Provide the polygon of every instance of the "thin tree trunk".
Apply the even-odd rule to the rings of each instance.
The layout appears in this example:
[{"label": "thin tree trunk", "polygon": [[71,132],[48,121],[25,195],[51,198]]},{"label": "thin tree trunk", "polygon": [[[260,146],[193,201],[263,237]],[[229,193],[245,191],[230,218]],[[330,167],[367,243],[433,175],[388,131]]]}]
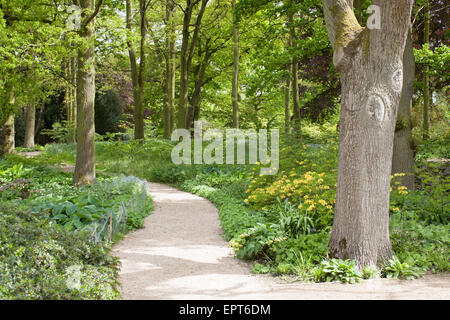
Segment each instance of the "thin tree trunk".
[{"label": "thin tree trunk", "polygon": [[144,110],[143,99],[144,79],[144,75],[146,63],[146,56],[145,51],[147,31],[146,12],[146,0],[139,0],[140,8],[139,10],[140,14],[140,59],[138,72],[137,79],[138,94],[136,98],[135,105],[135,139],[139,140],[145,138],[144,133]]},{"label": "thin tree trunk", "polygon": [[201,24],[206,7],[209,0],[203,0],[196,20],[194,32],[191,41],[190,38],[190,26],[193,10],[196,2],[191,0],[186,0],[186,7],[184,11],[183,30],[182,43],[180,57],[181,62],[180,64],[181,68],[180,79],[180,94],[178,106],[178,128],[187,128],[189,124],[189,120],[187,112],[189,96],[189,78],[193,55],[197,44],[200,31]]},{"label": "thin tree trunk", "polygon": [[240,125],[239,116],[239,72],[240,54],[239,31],[239,24],[237,20],[235,9],[236,0],[232,0],[233,20],[233,35],[234,53],[234,57],[232,81],[232,94],[233,116],[233,128],[239,129]]},{"label": "thin tree trunk", "polygon": [[[430,89],[430,69],[428,64],[425,64],[423,72],[424,82],[424,95],[423,118],[423,139],[426,140],[430,137],[429,133],[430,129]],[[429,0],[426,0],[424,10],[424,44],[429,45],[430,35],[430,17]]]},{"label": "thin tree trunk", "polygon": [[25,135],[24,142],[24,146],[25,148],[29,148],[31,149],[35,147],[35,115],[36,111],[34,106],[28,106],[25,111],[26,121]]},{"label": "thin tree trunk", "polygon": [[403,59],[404,63],[403,67],[404,73],[402,94],[400,101],[394,140],[394,151],[392,165],[392,174],[403,173],[407,175],[401,178],[401,183],[409,189],[414,191],[415,187],[415,168],[412,135],[412,127],[411,116],[412,100],[414,92],[415,72],[415,62],[411,34],[410,30],[407,40]]},{"label": "thin tree trunk", "polygon": [[166,57],[166,76],[165,89],[166,93],[164,113],[164,139],[170,139],[174,126],[175,93],[176,70],[175,49],[175,43],[176,37],[175,30],[174,17],[175,5],[173,0],[167,0],[166,9],[166,50],[167,48]]},{"label": "thin tree trunk", "polygon": [[45,109],[45,102],[43,101],[41,105],[40,112],[39,110],[39,115],[37,123],[35,127],[35,138],[37,137],[40,131],[42,122],[43,116]]},{"label": "thin tree trunk", "polygon": [[95,17],[91,18],[89,17],[95,9],[94,0],[79,0],[82,11],[83,9],[82,18],[85,21],[89,21],[86,26],[79,31],[80,37],[86,42],[86,46],[81,46],[78,50],[78,65],[77,88],[77,153],[75,170],[74,175],[74,185],[83,185],[92,184],[96,182],[95,161],[95,128],[94,115],[95,93],[95,52],[94,48],[95,34]]},{"label": "thin tree trunk", "polygon": [[[300,124],[301,117],[299,97],[299,82],[298,73],[299,71],[297,58],[294,56],[292,59],[292,74],[293,80],[292,84],[293,106],[293,111],[294,129],[299,133],[301,129]],[[291,46],[291,49],[293,49],[296,36],[294,21],[294,14],[290,12],[289,17],[290,33],[290,38],[289,42]]]},{"label": "thin tree trunk", "polygon": [[382,30],[370,30],[360,26],[353,12],[353,0],[323,0],[326,21],[329,37],[334,50],[334,64],[341,75],[342,91],[338,177],[334,222],[329,246],[330,256],[342,259],[355,259],[357,266],[361,268],[367,265],[376,266],[392,257],[392,250],[389,235],[389,215],[390,181],[393,151],[393,144],[396,120],[403,82],[403,64],[402,60],[411,16],[412,0],[396,1],[373,0],[372,4],[380,6],[382,17]]},{"label": "thin tree trunk", "polygon": [[76,137],[77,115],[77,89],[76,91],[77,83],[77,60],[74,56],[70,60],[71,77],[70,78],[71,82],[70,89],[70,102],[69,107],[70,111],[70,118],[69,122],[70,130],[69,143],[76,143]]},{"label": "thin tree trunk", "polygon": [[291,93],[292,84],[291,83],[291,65],[287,66],[288,74],[286,75],[285,86],[285,131],[286,133],[290,133],[291,130],[290,125],[291,113],[290,109]]}]

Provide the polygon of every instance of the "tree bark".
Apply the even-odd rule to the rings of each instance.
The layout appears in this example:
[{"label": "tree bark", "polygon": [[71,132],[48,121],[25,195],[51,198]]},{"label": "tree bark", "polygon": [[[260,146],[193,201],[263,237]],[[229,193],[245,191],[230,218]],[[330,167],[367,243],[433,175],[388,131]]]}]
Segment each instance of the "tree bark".
[{"label": "tree bark", "polygon": [[392,174],[403,173],[407,175],[400,179],[402,184],[411,190],[415,190],[415,169],[413,145],[412,134],[412,128],[411,115],[412,101],[414,92],[415,72],[415,61],[413,49],[411,31],[409,31],[404,54],[403,75],[404,73],[403,83],[403,87],[399,105],[394,142],[394,151],[392,165]]},{"label": "tree bark", "polygon": [[329,246],[330,256],[342,259],[355,259],[357,267],[361,268],[367,265],[376,266],[392,257],[392,250],[389,235],[389,215],[390,181],[392,163],[394,134],[397,114],[403,82],[403,55],[411,16],[412,0],[394,1],[374,0],[373,4],[381,8],[382,30],[362,28],[355,17],[353,9],[353,0],[323,0],[325,17],[329,37],[334,50],[333,62],[341,75],[342,91],[339,152],[338,179],[334,222]]},{"label": "tree bark", "polygon": [[180,57],[180,64],[181,68],[180,77],[180,94],[178,106],[178,129],[187,128],[189,124],[189,120],[187,112],[187,106],[189,98],[189,77],[192,60],[196,45],[198,40],[201,24],[206,7],[209,0],[203,0],[194,26],[194,32],[191,40],[190,37],[190,25],[194,7],[198,1],[186,0],[186,6],[184,10],[183,29],[182,43]]},{"label": "tree bark", "polygon": [[166,76],[165,89],[166,93],[163,124],[164,123],[164,139],[170,139],[174,127],[175,92],[176,78],[176,62],[175,43],[176,37],[174,20],[175,4],[173,0],[167,0],[166,7]]},{"label": "tree bark", "polygon": [[14,110],[15,98],[14,88],[12,84],[7,81],[4,88],[5,88],[6,106],[2,113],[0,113],[0,157],[2,157],[6,154],[11,154],[15,152],[15,118],[13,110]]},{"label": "tree bark", "polygon": [[82,16],[83,21],[89,21],[86,26],[79,31],[80,37],[84,40],[86,45],[79,47],[78,52],[77,100],[77,150],[76,163],[74,175],[74,184],[78,186],[83,185],[92,184],[96,182],[95,162],[95,128],[94,115],[95,93],[95,49],[94,45],[95,37],[95,17],[91,18],[94,11],[94,0],[82,0],[78,2],[83,11]]},{"label": "tree bark", "polygon": [[289,134],[291,130],[290,125],[291,114],[290,110],[291,92],[292,85],[291,82],[291,76],[292,66],[290,65],[287,67],[288,73],[286,76],[285,85],[284,91],[285,89],[285,132]]},{"label": "tree bark", "polygon": [[[424,82],[424,95],[423,118],[423,139],[426,140],[430,137],[429,133],[430,127],[430,73],[429,75],[430,70],[429,65],[425,63],[423,72]],[[424,8],[424,44],[429,45],[430,39],[430,17],[429,0],[426,0]]]},{"label": "tree bark", "polygon": [[26,123],[24,145],[25,148],[29,148],[31,149],[35,147],[35,118],[36,110],[34,106],[28,106],[25,111]]},{"label": "tree bark", "polygon": [[14,118],[14,114],[12,113],[4,117],[4,120],[2,119],[0,127],[0,157],[2,157],[6,154],[11,154],[15,152],[15,133]]},{"label": "tree bark", "polygon": [[236,0],[232,0],[233,20],[233,34],[234,56],[233,62],[232,85],[232,95],[233,117],[233,127],[238,130],[240,126],[239,115],[239,72],[240,54],[239,31],[239,24],[236,16],[235,9]]},{"label": "tree bark", "polygon": [[[293,52],[294,56],[292,58],[292,78],[293,76],[292,84],[293,106],[293,116],[294,128],[298,133],[301,129],[300,125],[301,117],[299,97],[299,82],[298,71],[299,73],[298,62],[295,51]],[[288,18],[290,27],[290,37],[289,42],[293,51],[294,47],[294,42],[296,38],[296,34],[294,22],[294,14],[290,13]]]}]

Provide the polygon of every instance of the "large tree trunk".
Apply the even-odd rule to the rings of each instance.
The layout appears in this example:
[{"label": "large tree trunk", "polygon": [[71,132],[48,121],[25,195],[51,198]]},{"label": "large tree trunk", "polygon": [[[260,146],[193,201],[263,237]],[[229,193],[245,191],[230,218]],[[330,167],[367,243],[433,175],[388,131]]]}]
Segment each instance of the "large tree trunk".
[{"label": "large tree trunk", "polygon": [[30,106],[25,109],[26,125],[25,131],[24,146],[25,148],[29,148],[31,149],[35,147],[35,118],[36,110],[34,106]]},{"label": "large tree trunk", "polygon": [[329,248],[331,256],[342,259],[355,259],[357,266],[361,268],[367,265],[376,266],[392,257],[392,252],[389,234],[389,205],[394,133],[403,80],[403,65],[402,60],[411,16],[412,0],[396,1],[374,0],[373,4],[381,8],[382,30],[362,28],[358,23],[353,11],[353,0],[324,0],[325,19],[327,24],[328,34],[334,50],[334,64],[341,75],[342,91],[338,178],[334,223]]},{"label": "large tree trunk", "polygon": [[401,183],[409,189],[414,191],[415,187],[415,168],[412,135],[412,127],[411,116],[412,100],[414,92],[415,72],[415,61],[412,43],[411,32],[409,32],[406,44],[403,61],[404,61],[403,70],[404,77],[403,82],[403,87],[399,106],[394,143],[394,151],[392,165],[392,174],[401,173],[407,174],[401,178]]},{"label": "large tree trunk", "polygon": [[79,3],[83,11],[82,15],[83,21],[89,21],[86,26],[79,31],[80,37],[86,42],[86,46],[80,46],[78,53],[77,99],[77,153],[75,170],[74,175],[74,185],[81,185],[92,184],[96,182],[95,163],[95,128],[94,115],[95,93],[95,53],[94,49],[95,33],[95,18],[89,18],[94,10],[94,0],[81,0]]},{"label": "large tree trunk", "polygon": [[167,0],[166,9],[166,79],[165,88],[166,94],[164,112],[164,117],[163,121],[164,125],[164,139],[170,139],[174,126],[175,93],[176,75],[176,63],[175,42],[176,38],[175,29],[174,18],[175,4],[173,0]]},{"label": "large tree trunk", "polygon": [[232,84],[232,95],[233,117],[233,128],[239,129],[240,125],[239,116],[239,72],[240,54],[239,31],[239,26],[236,15],[235,10],[235,6],[236,0],[232,0],[233,20],[233,33],[234,55],[233,65]]},{"label": "large tree trunk", "polygon": [[0,157],[2,157],[6,154],[11,154],[15,152],[15,135],[14,118],[14,114],[12,113],[9,115],[4,117],[4,119],[1,119],[0,128]]}]

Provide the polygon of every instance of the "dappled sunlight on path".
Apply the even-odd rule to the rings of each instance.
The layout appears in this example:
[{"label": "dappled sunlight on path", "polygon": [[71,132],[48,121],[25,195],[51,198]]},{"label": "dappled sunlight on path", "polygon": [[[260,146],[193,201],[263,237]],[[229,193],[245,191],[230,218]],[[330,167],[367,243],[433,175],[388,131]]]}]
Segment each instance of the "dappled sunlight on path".
[{"label": "dappled sunlight on path", "polygon": [[291,283],[269,276],[258,276],[251,274],[249,264],[235,258],[223,237],[217,210],[210,202],[195,195],[189,194],[164,185],[148,183],[148,191],[152,195],[155,205],[155,209],[152,215],[146,219],[145,228],[129,235],[114,247],[113,253],[121,259],[122,265],[121,273],[122,293],[124,299],[192,299],[196,300],[211,299],[272,299],[276,300],[287,299],[450,299],[450,275],[429,276],[413,281],[383,280],[373,280],[353,285],[330,283],[319,284]]}]

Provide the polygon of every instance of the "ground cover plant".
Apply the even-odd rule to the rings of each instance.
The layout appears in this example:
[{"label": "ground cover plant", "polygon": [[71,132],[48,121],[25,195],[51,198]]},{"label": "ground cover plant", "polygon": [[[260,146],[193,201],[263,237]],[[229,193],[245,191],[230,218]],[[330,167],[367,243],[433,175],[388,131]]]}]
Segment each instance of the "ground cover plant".
[{"label": "ground cover plant", "polygon": [[0,266],[1,271],[0,299],[115,299],[119,297],[118,288],[118,261],[109,252],[110,245],[129,232],[143,227],[144,219],[151,212],[152,202],[146,191],[143,181],[134,177],[119,176],[115,177],[99,176],[97,184],[78,188],[72,185],[72,174],[48,166],[47,162],[41,158],[27,159],[17,156],[11,156],[0,162],[0,189],[1,205],[0,226],[2,238]]}]

